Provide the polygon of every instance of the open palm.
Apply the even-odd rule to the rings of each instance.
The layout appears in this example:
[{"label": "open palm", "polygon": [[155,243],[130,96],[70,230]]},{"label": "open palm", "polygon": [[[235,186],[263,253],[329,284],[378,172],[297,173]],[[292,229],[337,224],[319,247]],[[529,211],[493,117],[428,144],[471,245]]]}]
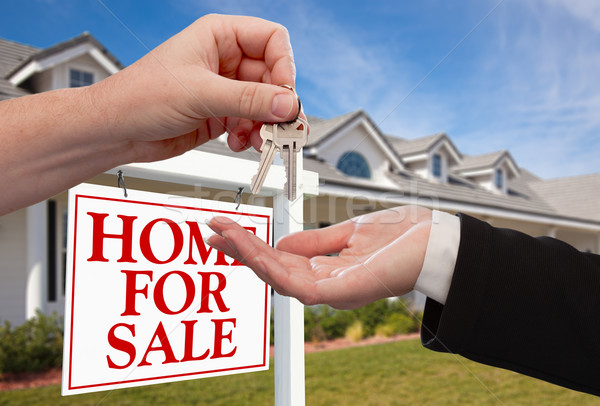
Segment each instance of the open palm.
[{"label": "open palm", "polygon": [[431,210],[413,206],[403,206],[364,215],[323,229],[303,231],[283,237],[274,249],[230,219],[215,216],[208,224],[216,234],[207,239],[210,245],[250,267],[263,280],[268,283],[280,294],[295,297],[307,305],[325,303],[340,309],[356,308],[385,297],[402,295],[412,290],[422,267],[431,225]]}]

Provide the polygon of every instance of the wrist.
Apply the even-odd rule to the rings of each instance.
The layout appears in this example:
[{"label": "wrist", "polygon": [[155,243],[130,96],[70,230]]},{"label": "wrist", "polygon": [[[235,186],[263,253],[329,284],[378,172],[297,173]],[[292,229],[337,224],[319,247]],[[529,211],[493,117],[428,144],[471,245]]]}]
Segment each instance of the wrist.
[{"label": "wrist", "polygon": [[114,83],[113,76],[91,86],[80,88],[82,93],[81,100],[87,112],[87,118],[90,125],[88,133],[90,137],[90,142],[104,154],[112,161],[112,167],[134,161],[134,150],[129,145],[133,142],[127,135],[132,133],[127,124],[122,118],[126,103],[121,101],[119,88]]}]

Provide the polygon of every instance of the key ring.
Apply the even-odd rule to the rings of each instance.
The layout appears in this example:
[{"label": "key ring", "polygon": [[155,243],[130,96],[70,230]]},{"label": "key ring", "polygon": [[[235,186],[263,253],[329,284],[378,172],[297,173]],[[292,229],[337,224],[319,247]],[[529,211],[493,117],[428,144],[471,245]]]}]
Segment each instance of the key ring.
[{"label": "key ring", "polygon": [[295,90],[292,86],[285,84],[283,84],[278,86],[286,88],[292,91],[294,95],[297,99],[298,103],[298,110],[296,115],[294,119],[289,121],[287,121],[287,123],[291,123],[297,120],[301,111],[301,101],[298,95]]}]

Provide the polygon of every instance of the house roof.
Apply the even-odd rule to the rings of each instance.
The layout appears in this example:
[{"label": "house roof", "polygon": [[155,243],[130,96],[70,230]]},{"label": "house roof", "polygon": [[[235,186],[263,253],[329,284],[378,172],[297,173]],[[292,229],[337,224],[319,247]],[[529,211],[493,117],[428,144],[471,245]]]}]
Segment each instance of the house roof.
[{"label": "house roof", "polygon": [[454,145],[449,137],[444,132],[409,140],[399,138],[391,136],[386,136],[388,141],[399,155],[403,158],[424,154],[428,152],[437,145],[441,143],[445,143],[449,149],[450,154],[454,161],[458,162],[462,159],[462,155]]},{"label": "house roof", "polygon": [[[396,194],[407,197],[417,195],[421,198],[428,198],[458,203],[478,205],[483,207],[498,208],[523,213],[550,216],[559,219],[570,219],[600,222],[600,174],[551,180],[543,180],[526,170],[521,170],[521,176],[511,179],[508,183],[509,193],[505,195],[493,193],[471,181],[456,174],[450,174],[448,183],[432,182],[408,171],[387,174],[391,184],[385,185],[378,185],[369,180],[364,180],[349,176],[337,170],[334,166],[315,157],[305,155],[303,162],[304,169],[318,173],[320,184],[341,185],[354,189],[358,194],[362,190]],[[225,142],[214,141],[198,146],[198,150],[252,160],[259,162],[260,154],[252,148],[242,152],[232,152]],[[585,198],[581,199],[582,194]]]},{"label": "house roof", "polygon": [[[313,157],[305,156],[303,161],[304,169],[319,173],[320,183],[344,185],[358,189],[390,191],[408,196],[416,193],[421,197],[428,197],[450,201],[474,204],[491,207],[496,207],[523,212],[548,215],[559,215],[558,211],[537,194],[532,192],[506,195],[495,194],[467,180],[454,175],[449,183],[443,183],[431,182],[407,171],[400,173],[393,173],[387,174],[394,186],[379,186],[368,180],[363,180],[348,176],[336,169],[333,165]],[[257,161],[260,161],[260,154],[251,148],[240,153],[231,151],[225,142],[214,141],[198,146],[197,150]],[[597,176],[600,182],[600,175]]]},{"label": "house roof", "polygon": [[510,169],[515,176],[519,174],[519,169],[511,155],[507,150],[502,150],[491,153],[473,156],[464,156],[460,163],[451,169],[456,173],[462,174],[473,171],[493,168],[499,164],[502,160],[506,159],[507,162]]},{"label": "house roof", "polygon": [[316,146],[329,136],[333,134],[342,127],[356,117],[364,113],[361,109],[329,119],[324,119],[312,116],[308,116],[307,118],[310,125],[310,132],[306,146],[309,147]]},{"label": "house roof", "polygon": [[540,180],[529,183],[529,187],[555,210],[579,218],[600,221],[600,173],[547,180]]},{"label": "house roof", "polygon": [[461,172],[469,170],[480,169],[485,168],[494,167],[507,152],[506,150],[502,150],[484,154],[472,156],[464,156],[460,164],[452,168],[457,172]]},{"label": "house roof", "polygon": [[21,44],[15,42],[0,38],[0,78],[4,78],[16,67],[36,53],[41,51],[40,49],[32,46]]},{"label": "house roof", "polygon": [[6,78],[9,72],[33,54],[40,51],[38,48],[18,43],[0,38],[0,101],[29,94],[26,90],[17,87],[10,83]]},{"label": "house roof", "polygon": [[23,96],[30,94],[28,91],[19,87],[15,86],[8,81],[4,79],[0,79],[0,101]]},{"label": "house roof", "polygon": [[361,120],[366,123],[373,131],[371,135],[379,145],[395,169],[399,171],[403,170],[402,161],[396,152],[368,114],[361,109],[330,119],[323,119],[315,117],[308,117],[310,127],[310,131],[305,151],[309,151],[313,154],[328,140],[339,135],[341,131],[350,126],[354,125]]},{"label": "house roof", "polygon": [[446,137],[444,133],[435,134],[410,140],[401,139],[391,136],[387,136],[388,141],[394,148],[399,155],[403,156],[416,154],[428,151],[434,145],[443,138]]},{"label": "house roof", "polygon": [[118,59],[111,53],[97,40],[88,32],[84,32],[76,37],[59,43],[48,48],[32,53],[18,64],[13,67],[5,76],[8,79],[30,63],[30,62],[43,60],[49,57],[81,44],[89,43],[97,49],[117,67],[122,70],[124,67]]}]

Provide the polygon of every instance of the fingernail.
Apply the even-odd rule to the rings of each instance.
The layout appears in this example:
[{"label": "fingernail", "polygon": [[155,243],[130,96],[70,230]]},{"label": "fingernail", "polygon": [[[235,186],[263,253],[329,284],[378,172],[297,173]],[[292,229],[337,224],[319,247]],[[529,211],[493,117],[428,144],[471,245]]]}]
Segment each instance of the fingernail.
[{"label": "fingernail", "polygon": [[292,111],[294,107],[294,100],[293,96],[290,92],[289,94],[279,94],[274,97],[272,103],[271,110],[272,114],[278,117],[278,118],[287,119]]}]

